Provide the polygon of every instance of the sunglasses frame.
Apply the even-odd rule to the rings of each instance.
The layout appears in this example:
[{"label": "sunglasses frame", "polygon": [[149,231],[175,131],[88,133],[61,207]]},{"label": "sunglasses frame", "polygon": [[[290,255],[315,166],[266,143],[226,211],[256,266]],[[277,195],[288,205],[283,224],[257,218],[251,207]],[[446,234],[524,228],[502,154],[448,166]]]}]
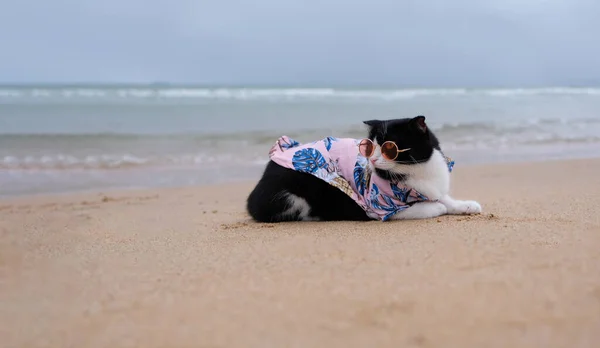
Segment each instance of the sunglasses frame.
[{"label": "sunglasses frame", "polygon": [[[364,156],[364,157],[369,158],[373,155],[375,149],[375,145],[370,139],[366,138],[365,138],[360,141],[359,146],[359,153]],[[411,150],[411,148],[401,149],[398,148],[397,144],[391,141],[386,141],[379,147],[382,148],[388,143],[393,145],[396,150],[396,154],[393,158],[389,158],[382,150],[381,152],[382,156],[386,158],[388,160],[393,161],[397,158],[399,153],[402,153]],[[363,145],[364,142],[368,142],[371,144],[372,148],[371,154],[367,155],[365,154],[360,150]]]}]

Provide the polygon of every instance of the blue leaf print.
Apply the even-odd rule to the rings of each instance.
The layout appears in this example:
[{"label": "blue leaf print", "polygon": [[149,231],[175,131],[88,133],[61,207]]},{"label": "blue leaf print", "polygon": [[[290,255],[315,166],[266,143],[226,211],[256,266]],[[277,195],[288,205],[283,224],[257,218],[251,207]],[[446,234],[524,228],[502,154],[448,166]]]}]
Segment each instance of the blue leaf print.
[{"label": "blue leaf print", "polygon": [[328,151],[332,148],[331,147],[332,142],[337,141],[338,140],[334,137],[328,136],[323,140],[326,148]]},{"label": "blue leaf print", "polygon": [[455,162],[452,160],[448,158],[447,159],[447,163],[449,172],[452,172]]},{"label": "blue leaf print", "polygon": [[407,188],[400,188],[395,184],[390,182],[390,186],[396,198],[398,198],[401,202],[406,203],[411,190]]},{"label": "blue leaf print", "polygon": [[370,199],[375,201],[376,199],[377,201],[377,197],[379,194],[379,189],[377,185],[373,183],[370,194]]},{"label": "blue leaf print", "polygon": [[380,196],[383,200],[384,202],[387,206],[395,208],[398,207],[394,202],[392,197],[389,196],[385,194],[381,194]]},{"label": "blue leaf print", "polygon": [[326,160],[320,152],[314,148],[306,148],[296,152],[291,160],[295,170],[312,174],[316,172],[318,169],[323,168],[327,169],[328,165]]},{"label": "blue leaf print", "polygon": [[300,143],[293,139],[289,138],[288,137],[289,143],[283,143],[281,144],[281,148],[286,149],[292,148],[300,145]]},{"label": "blue leaf print", "polygon": [[360,156],[359,159],[355,164],[354,171],[353,170],[355,184],[361,196],[364,196],[365,190],[368,183],[367,182],[367,173],[365,167],[362,162]]},{"label": "blue leaf print", "polygon": [[382,219],[382,221],[388,221],[391,217],[397,213],[409,208],[409,206],[407,205],[404,205],[400,206],[396,206],[396,208],[385,215]]},{"label": "blue leaf print", "polygon": [[422,194],[418,192],[416,192],[417,195],[419,199],[423,201],[427,201],[428,199],[427,197]]},{"label": "blue leaf print", "polygon": [[382,217],[382,221],[384,221],[384,222],[389,220],[396,212],[391,212],[387,214]]},{"label": "blue leaf print", "polygon": [[[370,198],[370,204],[373,208],[387,212],[387,214],[382,217],[382,221],[386,221],[392,216],[398,212],[406,209],[410,206],[402,204],[398,205],[395,203],[393,198],[385,194],[379,192],[379,188],[374,184],[372,186]],[[382,203],[380,199],[384,201]]]}]

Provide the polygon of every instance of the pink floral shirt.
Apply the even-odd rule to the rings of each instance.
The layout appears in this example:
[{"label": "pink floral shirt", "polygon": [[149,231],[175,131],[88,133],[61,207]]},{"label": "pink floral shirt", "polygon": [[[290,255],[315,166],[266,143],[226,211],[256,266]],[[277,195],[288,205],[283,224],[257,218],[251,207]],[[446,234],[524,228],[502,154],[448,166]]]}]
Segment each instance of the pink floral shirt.
[{"label": "pink floral shirt", "polygon": [[[399,183],[395,183],[380,177],[371,169],[366,158],[359,153],[358,146],[361,139],[328,137],[311,143],[301,144],[286,136],[281,136],[269,152],[270,159],[281,166],[316,176],[344,192],[363,208],[369,217],[385,221],[398,212],[405,210],[414,203],[428,201],[429,199],[415,190]],[[447,158],[450,172],[454,162]]]}]

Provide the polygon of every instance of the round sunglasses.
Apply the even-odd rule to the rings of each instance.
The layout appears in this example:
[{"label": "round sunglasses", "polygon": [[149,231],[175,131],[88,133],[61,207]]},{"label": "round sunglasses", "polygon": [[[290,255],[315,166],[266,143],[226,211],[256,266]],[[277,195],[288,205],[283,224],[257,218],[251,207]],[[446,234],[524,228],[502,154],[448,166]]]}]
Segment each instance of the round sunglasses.
[{"label": "round sunglasses", "polygon": [[[399,153],[405,152],[410,150],[410,148],[404,149],[399,150],[397,146],[394,142],[390,141],[385,141],[381,146],[381,152],[384,158],[388,160],[392,161],[396,159]],[[372,156],[375,150],[375,146],[373,142],[369,139],[362,139],[359,145],[359,151],[361,155],[368,158]]]}]

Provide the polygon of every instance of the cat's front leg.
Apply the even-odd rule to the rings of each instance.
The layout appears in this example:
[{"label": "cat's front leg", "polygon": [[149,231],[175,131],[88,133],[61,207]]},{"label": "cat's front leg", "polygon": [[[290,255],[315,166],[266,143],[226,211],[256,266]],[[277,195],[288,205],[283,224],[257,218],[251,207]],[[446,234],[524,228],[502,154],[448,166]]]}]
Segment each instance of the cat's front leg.
[{"label": "cat's front leg", "polygon": [[482,211],[482,207],[478,202],[470,200],[456,200],[447,195],[438,200],[442,204],[447,208],[447,213],[451,215],[465,215],[480,214]]},{"label": "cat's front leg", "polygon": [[431,218],[440,216],[446,214],[447,210],[446,206],[438,202],[419,202],[421,203],[416,203],[410,207],[393,215],[391,219],[396,220],[423,219]]}]

